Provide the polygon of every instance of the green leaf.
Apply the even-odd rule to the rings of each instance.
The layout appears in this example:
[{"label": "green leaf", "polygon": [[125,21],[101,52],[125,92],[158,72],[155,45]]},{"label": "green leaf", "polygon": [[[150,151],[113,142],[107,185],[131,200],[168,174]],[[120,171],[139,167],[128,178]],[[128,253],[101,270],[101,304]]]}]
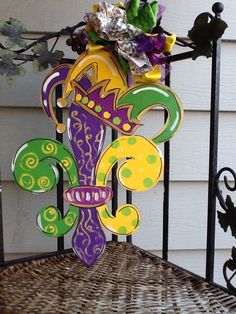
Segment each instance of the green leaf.
[{"label": "green leaf", "polygon": [[18,46],[24,48],[27,46],[26,42],[21,38],[22,32],[26,30],[25,29],[22,23],[18,20],[14,18],[10,18],[8,22],[0,20],[0,34],[4,36],[8,37],[5,44],[8,49],[13,48],[16,46]]},{"label": "green leaf", "polygon": [[96,33],[97,32],[91,31],[87,31],[86,33],[89,38],[91,42],[97,45],[101,45],[105,46],[110,45],[115,42],[107,40],[106,40],[99,37]]},{"label": "green leaf", "polygon": [[127,76],[130,70],[130,68],[128,62],[119,54],[117,54],[117,57],[121,66],[123,70],[125,75]]},{"label": "green leaf", "polygon": [[0,75],[5,75],[7,79],[7,81],[9,85],[12,85],[16,76],[21,76],[25,74],[26,73],[25,69],[21,66],[19,66],[13,62],[16,55],[16,53],[6,49],[0,49]]},{"label": "green leaf", "polygon": [[60,60],[63,58],[64,54],[62,51],[55,50],[57,51],[53,52],[52,52],[48,50],[48,46],[47,42],[37,43],[32,49],[32,52],[36,54],[39,57],[33,61],[33,68],[35,72],[41,72],[48,68],[50,66],[54,67],[58,65]]}]

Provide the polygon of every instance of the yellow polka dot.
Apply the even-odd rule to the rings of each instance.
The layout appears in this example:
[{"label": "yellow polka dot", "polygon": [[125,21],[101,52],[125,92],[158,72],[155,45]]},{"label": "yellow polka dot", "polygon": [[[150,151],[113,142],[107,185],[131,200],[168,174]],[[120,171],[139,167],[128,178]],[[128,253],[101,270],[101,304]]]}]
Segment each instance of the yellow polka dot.
[{"label": "yellow polka dot", "polygon": [[129,124],[124,124],[123,126],[123,130],[128,131],[132,128],[131,127]]},{"label": "yellow polka dot", "polygon": [[110,113],[106,111],[106,112],[103,113],[104,118],[108,119],[112,116],[111,115]]},{"label": "yellow polka dot", "polygon": [[95,106],[95,102],[93,101],[89,101],[88,106],[89,108],[93,108]]},{"label": "yellow polka dot", "polygon": [[82,95],[81,94],[77,94],[76,97],[76,101],[80,101],[82,99]]}]

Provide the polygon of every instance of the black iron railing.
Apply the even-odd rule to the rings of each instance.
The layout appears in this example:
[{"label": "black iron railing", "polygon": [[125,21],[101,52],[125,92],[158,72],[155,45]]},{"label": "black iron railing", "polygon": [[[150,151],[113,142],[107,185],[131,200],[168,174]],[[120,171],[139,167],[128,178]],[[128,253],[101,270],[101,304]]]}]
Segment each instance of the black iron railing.
[{"label": "black iron railing", "polygon": [[[214,264],[215,240],[216,201],[216,196],[220,195],[216,183],[219,178],[217,174],[218,136],[219,101],[220,81],[220,55],[221,41],[220,39],[213,44],[211,87],[211,102],[210,125],[210,137],[209,160],[208,195],[207,243],[206,253],[206,273],[205,278],[202,278],[186,270],[193,275],[213,284]],[[169,191],[170,181],[170,142],[164,143],[164,184],[163,207],[163,222],[162,255],[163,259],[168,260],[169,217],[169,201],[170,195]],[[4,255],[3,231],[2,214],[1,188],[0,186],[0,265],[7,265],[36,259],[45,256],[50,256],[71,250],[64,250],[64,236],[58,238],[57,247],[57,252],[48,253],[38,256],[34,256],[16,260],[4,262]],[[118,184],[116,176],[117,165],[112,169],[112,187],[114,195],[112,202],[112,213],[114,216],[118,205]],[[57,206],[63,215],[64,211],[63,204],[63,173],[59,166],[60,178],[57,189]],[[192,51],[184,53],[178,54],[167,57],[167,67],[173,62],[178,62],[192,58]],[[216,17],[220,19],[220,15],[223,10],[223,6],[220,2],[213,5],[213,11]],[[56,114],[58,122],[62,122],[62,110],[56,106]],[[126,190],[126,202],[132,204],[132,192]],[[61,97],[62,88],[60,85],[56,90],[56,98]],[[118,136],[116,131],[112,130],[111,138],[113,142]],[[63,142],[63,135],[57,133],[56,138],[58,141]],[[167,75],[165,82],[166,86],[170,86],[170,75]],[[226,274],[225,275],[229,288],[234,290]],[[72,63],[75,61],[67,58],[62,61],[68,63]],[[132,236],[127,236],[126,241],[132,244]],[[112,241],[118,241],[118,236],[113,234]],[[165,113],[165,119],[167,119],[167,114]],[[226,272],[226,265],[223,270]],[[223,202],[221,197],[221,202]]]}]

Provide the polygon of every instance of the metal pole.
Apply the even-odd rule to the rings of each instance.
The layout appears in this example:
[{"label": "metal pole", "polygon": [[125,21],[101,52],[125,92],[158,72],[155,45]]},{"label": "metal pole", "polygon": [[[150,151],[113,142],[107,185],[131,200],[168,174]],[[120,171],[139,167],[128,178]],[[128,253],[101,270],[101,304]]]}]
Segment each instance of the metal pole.
[{"label": "metal pole", "polygon": [[[209,167],[208,190],[208,207],[207,230],[207,243],[206,266],[206,279],[208,282],[212,282],[214,277],[215,233],[216,207],[216,200],[215,181],[217,173],[218,144],[218,135],[219,113],[219,105],[220,83],[220,65],[221,43],[220,39],[213,43],[212,66],[211,91],[211,103],[210,126],[210,137],[209,160]],[[224,8],[223,4],[218,2],[213,5],[212,9],[215,14],[216,18],[220,18],[220,13],[223,12]]]},{"label": "metal pole", "polygon": [[[126,200],[127,204],[132,204],[132,192],[128,190],[126,190]],[[130,235],[126,237],[126,241],[127,243],[131,243],[132,245],[132,235]]]},{"label": "metal pole", "polygon": [[[162,253],[162,257],[164,260],[168,260],[168,255],[169,233],[169,192],[170,170],[170,142],[168,141],[164,143],[164,186],[163,207],[163,234]],[[169,74],[166,76],[165,83],[168,86],[170,86],[170,71]],[[168,113],[165,109],[164,117],[164,121],[166,122],[168,118]],[[167,69],[168,71],[169,69],[169,64],[166,65]]]},{"label": "metal pole", "polygon": [[[114,195],[112,199],[112,214],[115,215],[116,215],[116,211],[118,207],[118,183],[116,175],[117,168],[117,164],[116,163],[112,169],[112,188]],[[118,137],[118,133],[112,129],[112,142],[116,140]],[[112,234],[112,241],[117,242],[118,240],[118,236],[114,234]]]},{"label": "metal pole", "polygon": [[[59,210],[63,218],[64,212],[64,206],[63,195],[64,185],[63,178],[63,172],[62,168],[58,165],[57,167],[59,175],[59,180],[57,186],[57,207]],[[57,238],[57,250],[60,251],[64,250],[64,236],[62,236]],[[56,104],[56,117],[59,123],[63,123],[63,114],[61,108],[59,108]],[[56,87],[55,96],[56,103],[58,98],[62,97],[62,86],[60,85]],[[60,142],[61,143],[63,143],[63,134],[56,132],[56,140]]]},{"label": "metal pole", "polygon": [[2,204],[2,193],[1,176],[1,172],[0,174],[0,265],[4,265],[5,263],[4,253],[4,249],[3,232],[3,216],[2,216],[3,214],[2,209],[3,211]]}]

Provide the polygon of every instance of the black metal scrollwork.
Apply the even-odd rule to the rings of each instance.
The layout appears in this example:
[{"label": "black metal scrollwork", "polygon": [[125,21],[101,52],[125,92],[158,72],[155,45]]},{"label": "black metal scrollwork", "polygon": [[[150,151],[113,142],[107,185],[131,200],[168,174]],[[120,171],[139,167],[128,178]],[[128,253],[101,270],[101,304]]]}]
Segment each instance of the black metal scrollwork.
[{"label": "black metal scrollwork", "polygon": [[[220,178],[222,174],[227,172],[231,174],[233,179],[232,185],[229,182],[228,176],[224,175],[224,183],[226,188],[231,192],[236,191],[236,174],[234,170],[228,167],[223,167],[218,173],[216,177],[216,195],[219,201],[221,207],[224,209],[225,213],[217,211],[219,223],[222,228],[226,233],[229,227],[231,230],[232,236],[236,238],[236,208],[229,194],[225,199],[222,192],[220,188]],[[233,284],[232,281],[236,274],[236,249],[234,246],[232,249],[231,258],[225,262],[223,268],[223,272],[224,278],[227,284],[228,289],[232,290],[232,291],[236,292],[236,288]]]}]

